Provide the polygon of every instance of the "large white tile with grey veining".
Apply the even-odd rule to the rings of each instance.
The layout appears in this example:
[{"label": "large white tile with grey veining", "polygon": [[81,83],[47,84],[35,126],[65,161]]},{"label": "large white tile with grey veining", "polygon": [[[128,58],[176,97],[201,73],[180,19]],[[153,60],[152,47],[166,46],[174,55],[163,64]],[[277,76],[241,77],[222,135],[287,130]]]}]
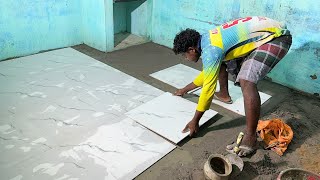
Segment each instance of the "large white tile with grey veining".
[{"label": "large white tile with grey veining", "polygon": [[174,87],[178,88],[182,88],[186,86],[188,84],[193,81],[200,72],[200,71],[182,64],[179,64],[172,66],[154,73],[150,74],[150,76],[161,81],[166,83]]},{"label": "large white tile with grey veining", "polygon": [[19,164],[15,168],[8,169],[0,174],[2,179],[9,179],[17,177],[21,177],[21,179],[92,179],[125,180],[132,179],[142,172],[176,147],[159,136],[128,118],[124,119],[116,123],[109,125],[102,125],[97,128],[95,132],[87,137],[85,141],[76,144],[70,143],[65,143],[52,147],[52,149],[31,159],[27,159]]},{"label": "large white tile with grey veining", "polygon": [[[0,115],[1,119],[0,124],[0,174],[14,169],[22,163],[32,161],[35,165],[38,160],[34,159],[44,153],[55,153],[57,147],[67,144],[78,145],[86,141],[100,129],[120,122],[125,118],[122,114],[162,94],[163,92],[145,83],[102,63],[71,48],[66,48],[1,62],[0,63]],[[90,165],[99,165],[98,160],[92,161]],[[109,161],[110,165],[113,163],[117,164],[117,161]],[[103,172],[105,171],[105,167],[101,165]],[[135,166],[140,166],[138,161]],[[44,167],[50,167],[49,163]],[[145,142],[149,142],[148,137]],[[123,172],[124,176],[128,172]],[[164,154],[169,151],[163,151]]]},{"label": "large white tile with grey veining", "polygon": [[[193,81],[200,72],[200,71],[181,64],[179,64],[168,68],[154,73],[149,76],[151,76],[157,79],[177,88],[182,88],[188,84]],[[242,92],[240,87],[234,85],[233,81],[228,81],[228,83],[229,93],[233,101],[233,104],[227,104],[222,102],[215,99],[213,99],[212,103],[216,104],[241,115],[245,115],[244,105]],[[261,99],[261,104],[262,104],[268,100],[271,96],[262,92],[259,92]],[[201,89],[198,89],[190,92],[199,96],[201,92]],[[219,83],[217,83],[217,87],[216,91],[218,92],[220,89]]]},{"label": "large white tile with grey veining", "polygon": [[[126,113],[127,116],[153,131],[164,137],[172,142],[177,143],[187,136],[189,133],[182,133],[183,129],[189,121],[193,118],[196,108],[197,104],[190,101],[182,98],[178,96],[174,96],[169,93],[165,93],[160,96]],[[209,120],[218,113],[212,110],[207,110],[201,119],[200,126]]]}]

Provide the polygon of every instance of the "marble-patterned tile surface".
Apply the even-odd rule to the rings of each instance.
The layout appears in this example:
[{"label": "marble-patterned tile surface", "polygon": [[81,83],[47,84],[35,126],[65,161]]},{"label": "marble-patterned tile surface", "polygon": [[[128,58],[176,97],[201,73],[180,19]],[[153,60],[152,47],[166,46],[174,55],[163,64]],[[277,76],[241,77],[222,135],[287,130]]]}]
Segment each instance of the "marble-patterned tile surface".
[{"label": "marble-patterned tile surface", "polygon": [[1,173],[1,179],[8,179],[21,177],[21,179],[95,179],[119,180],[123,179],[127,180],[132,179],[160,159],[169,152],[173,150],[175,146],[164,140],[159,136],[143,127],[130,119],[127,118],[115,123],[108,125],[100,125],[95,133],[86,138],[86,140],[78,144],[62,143],[54,147],[50,150],[20,163],[13,168]]},{"label": "marble-patterned tile surface", "polygon": [[[31,161],[35,165],[40,162],[37,158],[43,154],[59,162],[60,146],[69,145],[79,145],[90,140],[89,138],[100,132],[102,127],[111,127],[125,119],[124,113],[162,94],[162,91],[87,56],[71,48],[66,48],[11,60],[0,62],[0,145],[0,171],[1,177],[8,172],[21,172],[15,168]],[[100,174],[106,174],[105,166],[98,161],[89,159],[86,166],[94,166],[101,170]],[[148,142],[153,148],[154,144],[152,138],[145,137],[144,147],[148,150]],[[44,163],[44,167],[59,168],[49,161]],[[110,166],[114,163],[117,168],[122,167],[117,165],[118,161],[107,161]],[[39,179],[54,179],[58,176],[49,177]],[[131,144],[133,150],[138,144]],[[139,162],[131,168],[139,167]],[[160,153],[169,153],[168,149]],[[92,156],[99,155],[92,151]],[[151,156],[141,156],[142,160],[147,157]],[[154,158],[159,158],[157,153]],[[87,179],[100,179],[96,178],[84,178]],[[165,143],[164,139],[160,144]],[[127,171],[123,173],[124,177]]]},{"label": "marble-patterned tile surface", "polygon": [[151,74],[149,75],[152,77],[168,84],[174,87],[178,88],[182,88],[184,87],[195,79],[200,72],[200,71],[197,70],[188,66],[182,64],[178,64]]},{"label": "marble-patterned tile surface", "polygon": [[[126,113],[127,116],[153,131],[164,137],[172,142],[177,143],[190,134],[188,133],[181,133],[186,124],[193,118],[197,104],[182,98],[178,96],[174,96],[170,93],[167,92],[156,98]],[[218,113],[212,110],[207,110],[201,119],[200,126],[209,120]]]},{"label": "marble-patterned tile surface", "polygon": [[[182,64],[179,64],[168,68],[154,73],[150,75],[150,76],[166,83],[177,88],[182,88],[186,85],[193,81],[195,77],[201,72],[197,70],[189,67]],[[228,81],[229,93],[233,101],[233,104],[227,104],[222,102],[215,99],[214,98],[212,103],[213,103],[221,106],[227,109],[237,113],[244,116],[245,115],[242,92],[240,87],[234,85],[233,81]],[[261,104],[262,104],[268,100],[271,96],[262,92],[259,92],[261,99]],[[201,92],[201,89],[198,89],[190,92],[199,96]],[[216,91],[219,91],[220,89],[219,83],[218,82]]]}]

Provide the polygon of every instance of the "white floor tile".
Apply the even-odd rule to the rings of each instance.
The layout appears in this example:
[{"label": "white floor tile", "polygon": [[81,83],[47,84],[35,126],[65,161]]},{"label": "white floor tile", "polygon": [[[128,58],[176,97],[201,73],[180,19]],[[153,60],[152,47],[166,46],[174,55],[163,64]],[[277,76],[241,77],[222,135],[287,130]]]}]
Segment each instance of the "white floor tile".
[{"label": "white floor tile", "polygon": [[20,176],[24,179],[58,179],[64,177],[67,179],[71,178],[78,179],[97,179],[120,180],[128,180],[134,178],[175,148],[172,144],[128,118],[117,123],[100,126],[95,133],[91,135],[84,141],[77,144],[73,144],[63,143],[44,153],[37,155],[31,159],[27,159],[14,167],[6,170],[5,172],[1,172],[1,178],[8,179]]},{"label": "white floor tile", "polygon": [[[160,96],[126,113],[127,116],[153,131],[164,137],[172,142],[177,143],[187,136],[190,133],[181,133],[186,124],[193,118],[196,108],[196,104],[192,102],[177,96],[173,96],[173,95],[169,93],[165,93]],[[206,122],[218,113],[212,110],[207,110],[200,122],[200,126]]]},{"label": "white floor tile", "polygon": [[[179,64],[168,68],[154,73],[149,76],[151,76],[157,79],[177,88],[182,88],[194,80],[196,76],[201,72],[197,70],[181,64]],[[234,85],[233,81],[228,81],[229,92],[231,97],[233,101],[233,104],[227,104],[217,100],[213,99],[213,103],[221,106],[227,109],[237,113],[244,116],[245,114],[243,100],[243,96],[240,87]],[[259,92],[261,99],[261,104],[262,104],[268,100],[271,96],[262,92]],[[191,92],[199,96],[201,92],[201,89]],[[219,83],[218,83],[216,91],[218,92],[220,90]]]},{"label": "white floor tile", "polygon": [[178,64],[176,65],[157,72],[150,74],[150,76],[168,84],[174,87],[178,88],[182,88],[186,86],[188,84],[193,81],[200,72],[200,71],[197,70],[193,68],[186,66],[182,64]]},{"label": "white floor tile", "polygon": [[[25,179],[55,179],[65,176],[58,171],[70,166],[74,169],[64,173],[73,173],[72,177],[80,177],[80,179],[100,179],[105,176],[109,177],[108,172],[114,173],[116,178],[128,177],[130,179],[159,159],[171,150],[172,146],[164,140],[154,136],[148,131],[128,121],[123,121],[126,117],[122,114],[160,95],[162,91],[89,57],[71,48],[66,48],[11,60],[0,62],[0,118],[0,151],[1,155],[0,172],[2,178],[9,179],[16,176],[31,177]],[[71,150],[69,156],[60,156],[62,148]],[[118,132],[119,140],[112,136],[111,132]],[[80,163],[85,169],[76,167],[73,162]],[[116,149],[120,154],[107,152]],[[35,168],[30,171],[24,171],[23,168]],[[150,152],[156,149],[158,153]],[[132,161],[128,159],[133,154]],[[78,156],[85,160],[77,159]],[[128,144],[128,140],[134,142]],[[124,162],[124,156],[128,162]],[[133,132],[126,132],[127,129]]]}]

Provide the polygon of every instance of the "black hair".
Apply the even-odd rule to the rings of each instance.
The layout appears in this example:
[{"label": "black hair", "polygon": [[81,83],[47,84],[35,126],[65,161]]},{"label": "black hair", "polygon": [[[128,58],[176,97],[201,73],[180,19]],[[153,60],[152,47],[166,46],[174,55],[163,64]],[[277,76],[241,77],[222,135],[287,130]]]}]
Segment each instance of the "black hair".
[{"label": "black hair", "polygon": [[191,47],[197,47],[200,36],[199,32],[195,31],[197,30],[187,28],[189,29],[184,30],[177,34],[174,40],[173,46],[173,50],[175,54],[178,54],[187,52],[188,48]]}]

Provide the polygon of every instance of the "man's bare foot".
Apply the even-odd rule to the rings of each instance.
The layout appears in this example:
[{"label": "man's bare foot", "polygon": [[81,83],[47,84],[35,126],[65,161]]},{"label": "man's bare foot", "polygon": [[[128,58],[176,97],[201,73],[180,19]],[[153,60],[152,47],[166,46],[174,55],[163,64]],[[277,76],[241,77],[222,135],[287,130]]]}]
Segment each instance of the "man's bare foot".
[{"label": "man's bare foot", "polygon": [[[240,149],[240,150],[237,154],[241,157],[247,156],[254,153],[256,149],[257,137],[256,135],[251,135],[245,134],[241,143],[239,147]],[[234,144],[229,145],[226,147],[227,151],[232,152],[234,147],[236,146],[236,143],[232,143]]]},{"label": "man's bare foot", "polygon": [[229,94],[227,94],[227,95],[220,92],[216,92],[215,95],[216,99],[217,99],[222,102],[229,104],[233,103],[232,102],[232,100]]},{"label": "man's bare foot", "polygon": [[251,135],[245,134],[242,140],[241,145],[245,145],[249,147],[255,147],[257,142],[257,137],[255,133],[255,135]]}]

